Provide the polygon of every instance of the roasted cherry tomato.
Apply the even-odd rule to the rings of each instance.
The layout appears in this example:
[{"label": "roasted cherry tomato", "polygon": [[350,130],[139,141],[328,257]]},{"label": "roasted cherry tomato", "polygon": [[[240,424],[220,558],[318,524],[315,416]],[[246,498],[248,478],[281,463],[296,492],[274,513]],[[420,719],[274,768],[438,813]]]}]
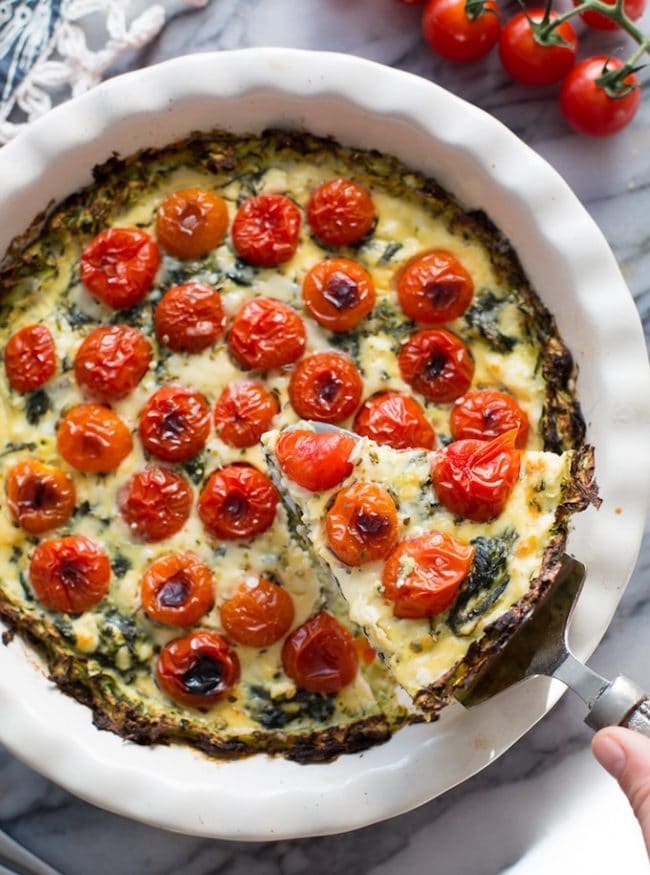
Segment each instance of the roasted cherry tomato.
[{"label": "roasted cherry tomato", "polygon": [[111,571],[109,558],[93,539],[80,534],[41,542],[34,551],[30,564],[30,579],[39,601],[50,610],[72,613],[82,613],[100,602],[109,590]]},{"label": "roasted cherry tomato", "polygon": [[358,566],[374,560],[385,558],[395,545],[398,537],[398,522],[396,506],[389,493],[382,487],[374,483],[362,481],[344,488],[337,494],[333,504],[326,516],[326,530],[328,546],[341,561],[350,566]]},{"label": "roasted cherry tomato", "polygon": [[164,646],[159,656],[156,668],[156,679],[163,692],[173,700],[186,706],[198,708],[208,708],[230,691],[240,678],[240,664],[236,653],[222,636],[210,630],[197,630],[185,637],[174,639]]},{"label": "roasted cherry tomato", "polygon": [[[578,41],[574,30],[568,20],[560,24],[552,31],[549,43],[540,42],[531,23],[538,24],[543,21],[546,12],[542,7],[518,12],[507,22],[502,31],[499,43],[499,51],[501,62],[504,68],[515,81],[528,85],[545,85],[560,81],[574,65],[577,51]],[[559,16],[553,11],[550,16],[551,21]],[[558,37],[564,40],[564,44],[556,42]]]},{"label": "roasted cherry tomato", "polygon": [[276,267],[292,258],[298,246],[301,218],[299,208],[288,198],[279,194],[261,194],[248,199],[239,207],[232,226],[232,239],[235,250],[243,260],[253,265],[264,267]]},{"label": "roasted cherry tomato", "polygon": [[273,419],[280,409],[278,399],[260,383],[249,380],[240,380],[231,384],[224,389],[216,403],[214,411],[214,419],[217,432],[222,440],[232,446],[240,448],[249,447],[257,444],[263,433],[271,428]]},{"label": "roasted cherry tomato", "polygon": [[225,601],[221,607],[221,621],[226,634],[238,644],[258,648],[267,647],[284,637],[291,626],[294,618],[294,607],[292,598],[285,589],[265,578],[253,578],[242,583],[231,598]]},{"label": "roasted cherry tomato", "polygon": [[213,472],[202,491],[199,500],[199,514],[204,525],[211,534],[220,539],[231,540],[254,537],[266,531],[273,523],[279,498],[276,488],[267,476],[249,464],[243,463],[235,463]]},{"label": "roasted cherry tomato", "polygon": [[416,333],[402,346],[398,358],[398,364],[403,379],[417,391],[430,401],[441,403],[451,402],[468,390],[474,373],[474,365],[469,350],[457,336],[443,329],[430,329]]},{"label": "roasted cherry tomato", "polygon": [[139,432],[143,445],[148,452],[160,459],[170,462],[181,462],[190,459],[203,449],[210,433],[210,409],[204,398],[200,393],[179,385],[170,385],[157,390],[147,401],[140,414]]},{"label": "roasted cherry tomato", "polygon": [[306,341],[305,327],[302,319],[297,312],[287,305],[276,299],[270,298],[255,298],[244,304],[236,315],[228,336],[228,343],[231,353],[240,366],[246,369],[255,369],[266,371],[294,362],[303,354]]},{"label": "roasted cherry tomato", "polygon": [[334,487],[352,473],[353,465],[348,459],[355,446],[355,439],[347,435],[336,432],[319,434],[306,430],[294,429],[283,432],[278,439],[276,447],[276,454],[279,464],[288,478],[302,487],[311,491],[321,491]]},{"label": "roasted cherry tomato", "polygon": [[365,402],[355,417],[353,428],[359,434],[370,438],[377,443],[390,446],[396,449],[410,449],[421,448],[429,450],[435,446],[436,440],[434,429],[427,419],[423,407],[413,398],[400,392],[386,391],[374,395]]},{"label": "roasted cherry tomato", "polygon": [[[605,15],[595,10],[586,10],[580,14],[582,18],[589,27],[597,30],[610,31],[619,29],[618,23],[609,18]],[[628,18],[635,20],[641,17],[646,7],[646,0],[624,0],[623,9]],[[603,2],[613,6],[615,5],[615,0],[603,0]],[[574,5],[578,5],[581,0],[573,0]]]},{"label": "roasted cherry tomato", "polygon": [[350,358],[340,353],[328,352],[319,352],[306,357],[297,365],[292,374],[289,385],[289,396],[292,406],[300,418],[333,423],[338,423],[349,417],[359,407],[363,390],[363,383],[360,373]]},{"label": "roasted cherry tomato", "polygon": [[88,395],[99,401],[107,402],[124,398],[136,387],[148,369],[152,356],[151,344],[138,329],[124,325],[108,325],[96,328],[83,340],[76,353],[74,364],[75,378],[81,389]]},{"label": "roasted cherry tomato", "polygon": [[206,283],[192,281],[169,288],[156,306],[154,314],[154,324],[157,338],[161,344],[176,352],[197,353],[211,346],[223,334],[224,318],[220,294]]},{"label": "roasted cherry tomato", "polygon": [[307,219],[313,233],[320,241],[328,246],[347,246],[359,241],[369,233],[375,223],[375,211],[371,196],[365,188],[350,179],[338,178],[324,183],[312,191],[307,206]]},{"label": "roasted cherry tomato", "polygon": [[302,297],[306,308],[312,317],[325,328],[336,332],[347,331],[355,327],[373,308],[376,296],[375,288],[370,276],[364,268],[351,260],[340,258],[331,258],[316,263],[305,276],[302,285]]},{"label": "roasted cherry tomato", "polygon": [[59,424],[57,434],[57,445],[59,453],[66,462],[83,473],[108,473],[116,469],[132,450],[133,443],[129,429],[120,417],[111,410],[99,404],[85,403],[73,407],[64,415]]},{"label": "roasted cherry tomato", "polygon": [[58,468],[44,464],[34,459],[27,459],[16,464],[9,470],[6,481],[7,501],[12,516],[24,530],[32,534],[39,534],[62,525],[70,518],[75,506],[75,487],[70,477]]},{"label": "roasted cherry tomato", "polygon": [[471,301],[474,289],[472,278],[455,256],[445,250],[435,250],[411,259],[398,275],[397,282],[397,292],[400,305],[405,315],[414,321],[426,324],[440,324],[457,318],[465,312]]},{"label": "roasted cherry tomato", "polygon": [[377,656],[376,652],[365,635],[359,635],[354,638],[355,647],[359,659],[366,665],[370,666]]},{"label": "roasted cherry tomato", "polygon": [[458,399],[453,407],[450,418],[451,433],[454,440],[467,439],[489,440],[513,429],[517,429],[516,447],[524,448],[528,438],[529,425],[527,416],[512,396],[505,393],[489,390],[475,390]]},{"label": "roasted cherry tomato", "polygon": [[182,529],[190,514],[193,498],[191,486],[183,476],[165,467],[150,466],[133,475],[120,491],[118,498],[119,509],[132,534],[139,539],[146,542],[156,542],[172,536]]},{"label": "roasted cherry tomato", "polygon": [[50,330],[43,324],[35,324],[22,327],[10,337],[4,351],[5,368],[8,381],[15,391],[23,393],[36,389],[48,381],[55,374],[57,361],[55,346]]},{"label": "roasted cherry tomato", "polygon": [[477,60],[487,54],[498,41],[500,30],[500,11],[497,3],[492,0],[429,0],[423,12],[422,25],[423,34],[426,41],[436,53],[449,60],[461,63]]},{"label": "roasted cherry tomato", "polygon": [[473,547],[462,543],[445,533],[434,531],[424,535],[401,542],[390,555],[385,563],[382,580],[385,597],[393,603],[393,613],[396,617],[413,619],[433,616],[447,610],[455,601],[460,585],[469,572],[474,552]]},{"label": "roasted cherry tomato", "polygon": [[512,430],[489,441],[469,439],[455,441],[436,453],[431,466],[433,484],[439,501],[455,515],[478,522],[485,522],[499,516],[505,507],[519,475],[520,465],[520,452],[515,445],[518,431]]},{"label": "roasted cherry tomato", "polygon": [[165,250],[178,258],[185,259],[197,258],[206,254],[222,242],[228,227],[228,211],[225,201],[214,193],[198,188],[189,188],[172,193],[165,198],[158,210],[156,221],[156,234],[160,243]]},{"label": "roasted cherry tomato", "polygon": [[90,294],[105,304],[116,309],[130,308],[139,303],[151,288],[159,265],[160,257],[157,245],[150,235],[136,228],[109,228],[101,232],[91,240],[82,253],[80,261],[80,274],[82,282]]},{"label": "roasted cherry tomato", "polygon": [[622,82],[633,89],[622,96],[612,97],[596,82],[606,69],[610,71],[622,68],[622,62],[617,58],[601,55],[585,59],[572,68],[563,81],[560,92],[560,107],[569,124],[579,133],[594,137],[609,136],[623,129],[635,117],[640,101],[640,91],[637,77],[631,73]]},{"label": "roasted cherry tomato", "polygon": [[339,691],[355,679],[358,669],[358,658],[353,638],[349,631],[329,613],[322,612],[313,616],[295,630],[285,641],[282,652],[282,660],[284,671],[300,688],[319,693],[333,693]]},{"label": "roasted cherry tomato", "polygon": [[214,603],[213,576],[209,568],[191,551],[164,556],[157,559],[147,568],[141,582],[141,600],[144,611],[152,619],[164,624],[179,626],[188,626],[194,624],[210,610]]}]

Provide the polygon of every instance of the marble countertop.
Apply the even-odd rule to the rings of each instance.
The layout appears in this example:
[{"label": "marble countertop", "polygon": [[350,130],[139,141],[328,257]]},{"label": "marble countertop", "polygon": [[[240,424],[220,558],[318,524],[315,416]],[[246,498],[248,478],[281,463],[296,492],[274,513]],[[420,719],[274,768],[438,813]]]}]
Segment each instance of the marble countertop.
[{"label": "marble countertop", "polygon": [[[103,812],[67,794],[0,749],[0,827],[65,875],[213,875],[348,875],[440,874],[445,875],[534,875],[538,873],[588,871],[596,875],[625,871],[627,875],[641,875],[649,870],[639,831],[622,793],[591,757],[581,702],[569,695],[532,731],[492,766],[442,797],[398,818],[344,835],[255,845],[176,836]],[[151,64],[188,52],[270,45],[341,51],[364,56],[427,77],[494,114],[557,168],[599,224],[619,260],[650,338],[650,89],[646,86],[636,122],[618,137],[600,142],[575,137],[563,124],[552,89],[525,89],[508,82],[495,57],[458,68],[434,58],[420,38],[417,7],[404,7],[391,0],[251,0],[214,0],[203,8],[166,2],[168,21],[160,36],[143,50],[124,57],[113,72]],[[635,574],[606,636],[590,663],[604,674],[626,673],[650,689],[650,534],[648,530]],[[611,38],[589,33],[585,41],[588,54],[611,43]],[[645,30],[650,29],[650,14],[645,13]]]}]

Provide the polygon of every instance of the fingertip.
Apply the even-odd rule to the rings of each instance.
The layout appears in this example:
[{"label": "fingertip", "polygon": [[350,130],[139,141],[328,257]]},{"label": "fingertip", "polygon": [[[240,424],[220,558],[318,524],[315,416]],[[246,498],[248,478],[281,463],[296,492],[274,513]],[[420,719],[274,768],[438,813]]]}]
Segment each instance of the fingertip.
[{"label": "fingertip", "polygon": [[621,777],[625,769],[627,758],[625,749],[621,742],[619,735],[614,729],[606,728],[598,732],[594,737],[592,741],[592,750],[596,759],[605,770],[617,780]]}]

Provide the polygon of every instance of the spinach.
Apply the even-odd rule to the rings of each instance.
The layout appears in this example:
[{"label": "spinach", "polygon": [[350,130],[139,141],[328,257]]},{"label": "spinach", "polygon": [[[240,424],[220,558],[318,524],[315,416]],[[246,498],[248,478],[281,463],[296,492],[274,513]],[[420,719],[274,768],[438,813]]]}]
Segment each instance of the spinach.
[{"label": "spinach", "polygon": [[195,485],[199,485],[202,481],[205,471],[205,459],[202,455],[198,455],[182,463],[181,467],[187,474],[190,479]]},{"label": "spinach", "polygon": [[28,394],[25,405],[25,415],[27,420],[30,425],[37,425],[43,415],[52,408],[51,400],[48,394],[42,389],[38,389]]},{"label": "spinach", "polygon": [[383,253],[380,257],[377,262],[378,265],[386,264],[390,262],[395,254],[402,248],[403,244],[396,242],[392,242],[387,244],[385,249]]},{"label": "spinach", "polygon": [[225,274],[227,278],[237,285],[245,287],[251,286],[254,281],[256,274],[256,269],[242,261],[237,259],[232,267]]},{"label": "spinach", "polygon": [[504,302],[489,289],[483,291],[479,294],[470,308],[466,311],[464,318],[468,326],[474,329],[487,343],[494,350],[501,353],[510,353],[517,343],[517,338],[503,333],[498,326],[499,311]]},{"label": "spinach", "polygon": [[246,708],[251,717],[267,729],[279,729],[296,720],[306,719],[320,723],[325,723],[331,719],[335,706],[333,694],[324,694],[300,690],[291,699],[284,694],[273,699],[267,690],[257,685],[250,685],[249,690],[249,695]]},{"label": "spinach", "polygon": [[32,442],[16,442],[10,441],[6,443],[4,450],[0,451],[0,458],[25,449],[33,452],[36,448],[36,443]]},{"label": "spinach", "polygon": [[132,567],[132,563],[130,559],[120,552],[116,553],[111,562],[111,567],[114,574],[118,577],[123,577],[126,572]]},{"label": "spinach", "polygon": [[64,310],[64,316],[70,327],[75,328],[83,326],[96,320],[81,311],[72,306],[69,307]]}]

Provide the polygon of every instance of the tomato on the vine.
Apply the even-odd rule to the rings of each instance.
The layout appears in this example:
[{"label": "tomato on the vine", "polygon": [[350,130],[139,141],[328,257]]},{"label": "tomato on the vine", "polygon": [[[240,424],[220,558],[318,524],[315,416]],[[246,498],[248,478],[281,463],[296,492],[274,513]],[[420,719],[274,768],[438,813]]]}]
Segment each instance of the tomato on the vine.
[{"label": "tomato on the vine", "polygon": [[338,484],[352,472],[353,464],[349,461],[349,457],[356,444],[355,438],[339,432],[315,433],[307,430],[291,429],[282,433],[278,439],[275,452],[280,466],[288,478],[302,487],[314,492],[328,489]]},{"label": "tomato on the vine", "polygon": [[330,352],[317,352],[303,359],[296,367],[291,376],[289,387],[289,396],[292,406],[300,418],[332,423],[338,423],[349,417],[359,407],[363,389],[363,381],[359,371],[351,359],[342,353]]},{"label": "tomato on the vine", "polygon": [[82,535],[74,535],[66,537],[43,541],[35,549],[30,562],[30,580],[40,602],[50,610],[72,613],[82,613],[97,604],[108,592],[110,582],[111,568],[108,556],[92,538]]},{"label": "tomato on the vine", "polygon": [[284,637],[290,628],[294,618],[294,607],[291,595],[279,585],[265,578],[254,578],[240,583],[234,594],[221,605],[220,611],[221,621],[225,632],[234,642],[247,646],[260,648],[269,646]]},{"label": "tomato on the vine", "polygon": [[326,532],[328,546],[341,561],[350,566],[358,566],[374,560],[385,558],[397,542],[399,524],[395,503],[389,493],[376,483],[360,481],[341,490],[336,496],[333,504],[326,516]]},{"label": "tomato on the vine", "polygon": [[[499,52],[502,65],[508,73],[515,81],[528,85],[544,85],[553,83],[562,79],[575,63],[578,41],[574,30],[569,21],[565,21],[553,28],[543,42],[537,26],[545,20],[545,11],[542,7],[516,13],[504,26],[499,41]],[[551,22],[558,17],[557,13],[551,12],[549,18]]]},{"label": "tomato on the vine", "polygon": [[638,109],[641,97],[637,77],[631,73],[623,78],[616,89],[607,89],[598,80],[606,74],[615,73],[623,67],[623,63],[616,58],[601,55],[588,58],[580,62],[570,70],[563,82],[560,92],[560,105],[562,112],[569,123],[578,133],[594,137],[609,136],[623,129],[634,117]]},{"label": "tomato on the vine", "polygon": [[151,618],[162,624],[181,626],[193,625],[210,610],[214,603],[213,576],[210,568],[193,553],[183,552],[160,557],[150,564],[143,576],[141,583],[141,600],[144,611]]},{"label": "tomato on the vine", "polygon": [[424,37],[428,44],[441,56],[452,61],[462,63],[476,60],[487,54],[498,41],[500,30],[500,10],[495,0],[429,0],[423,12],[422,27]]},{"label": "tomato on the vine", "polygon": [[396,449],[408,449],[421,448],[429,450],[434,447],[436,440],[435,432],[422,407],[415,399],[403,393],[391,391],[385,391],[374,395],[366,401],[356,415],[353,426],[355,433],[371,438],[377,443],[390,446]]},{"label": "tomato on the vine", "polygon": [[[619,24],[596,10],[587,10],[579,14],[588,26],[596,30],[609,31],[614,31],[620,28]],[[623,9],[627,17],[634,21],[641,17],[646,8],[646,0],[624,0]],[[615,6],[615,0],[601,0],[608,5]],[[580,5],[581,0],[573,0],[574,6]]]},{"label": "tomato on the vine", "polygon": [[185,637],[174,639],[166,644],[161,651],[156,665],[156,679],[163,692],[172,699],[184,705],[197,708],[208,708],[229,692],[240,678],[240,663],[236,653],[222,636],[210,630],[199,629],[192,632]]},{"label": "tomato on the vine", "polygon": [[324,611],[311,617],[291,634],[285,641],[282,652],[282,660],[284,671],[300,688],[319,693],[335,693],[353,681],[358,671],[358,656],[352,635],[343,625],[330,614]]}]

